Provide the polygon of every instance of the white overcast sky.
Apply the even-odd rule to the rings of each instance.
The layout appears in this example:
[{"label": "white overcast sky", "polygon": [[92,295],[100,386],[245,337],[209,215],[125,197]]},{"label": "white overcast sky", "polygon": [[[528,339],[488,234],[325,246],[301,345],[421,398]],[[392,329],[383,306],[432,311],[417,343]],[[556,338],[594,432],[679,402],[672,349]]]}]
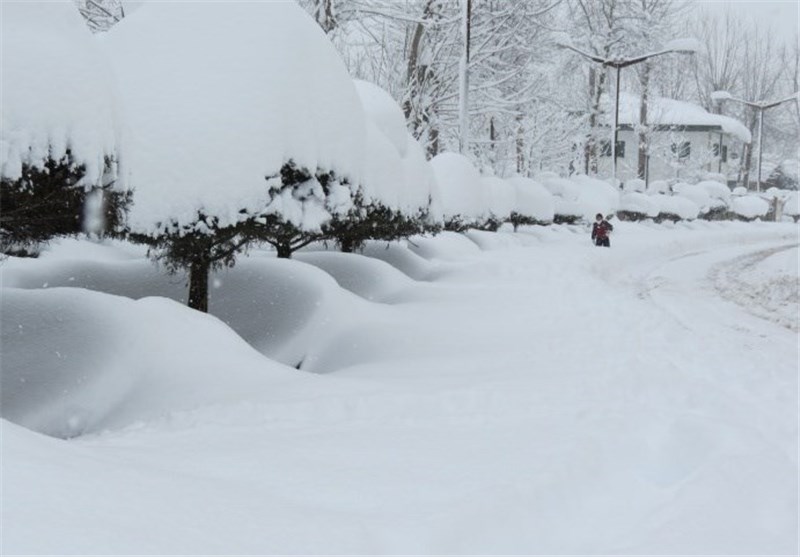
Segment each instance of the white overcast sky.
[{"label": "white overcast sky", "polygon": [[711,13],[723,14],[727,9],[746,15],[754,20],[769,26],[786,41],[797,41],[800,24],[800,0],[694,0],[701,8]]}]

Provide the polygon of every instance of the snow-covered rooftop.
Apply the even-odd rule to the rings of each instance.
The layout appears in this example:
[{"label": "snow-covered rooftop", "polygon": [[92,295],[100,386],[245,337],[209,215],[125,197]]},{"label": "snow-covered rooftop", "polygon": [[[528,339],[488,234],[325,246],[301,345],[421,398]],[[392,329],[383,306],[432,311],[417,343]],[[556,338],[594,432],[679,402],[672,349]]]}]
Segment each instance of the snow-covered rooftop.
[{"label": "snow-covered rooftop", "polygon": [[[751,135],[747,127],[737,120],[727,116],[710,113],[700,106],[690,102],[661,97],[655,97],[648,100],[648,114],[647,119],[649,125],[682,126],[707,126],[718,127],[722,132],[733,136],[746,143],[750,143]],[[621,93],[619,103],[619,125],[639,125],[640,97],[629,93]],[[613,106],[607,113],[612,114]]]}]

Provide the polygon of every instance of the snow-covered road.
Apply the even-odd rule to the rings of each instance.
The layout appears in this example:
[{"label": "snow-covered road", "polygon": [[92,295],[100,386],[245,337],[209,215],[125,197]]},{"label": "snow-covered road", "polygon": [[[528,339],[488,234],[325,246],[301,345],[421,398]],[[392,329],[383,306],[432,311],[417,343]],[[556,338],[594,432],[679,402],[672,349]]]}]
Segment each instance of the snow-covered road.
[{"label": "snow-covered road", "polygon": [[623,554],[790,554],[798,552],[798,452],[797,229],[791,226],[723,225],[671,230],[620,224],[611,250],[594,249],[581,232],[534,230],[504,243],[499,236],[475,236],[485,252],[461,236],[422,241],[414,249],[431,261],[427,281],[401,281],[378,302],[351,306],[351,318],[304,360],[304,367],[321,374],[280,385],[248,401],[210,405],[67,442],[42,437],[3,422],[3,551],[7,553],[270,554],[314,553]]}]

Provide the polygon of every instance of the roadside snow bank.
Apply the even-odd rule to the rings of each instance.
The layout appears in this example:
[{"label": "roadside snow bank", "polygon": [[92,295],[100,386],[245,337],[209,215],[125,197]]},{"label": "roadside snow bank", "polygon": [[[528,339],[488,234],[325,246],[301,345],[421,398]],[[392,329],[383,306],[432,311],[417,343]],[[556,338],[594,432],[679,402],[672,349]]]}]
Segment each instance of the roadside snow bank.
[{"label": "roadside snow bank", "polygon": [[4,288],[0,291],[3,313],[0,329],[3,351],[3,372],[0,377],[2,418],[47,435],[65,438],[112,428],[117,428],[173,412],[213,404],[250,399],[259,392],[274,388],[277,382],[290,379],[289,370],[259,354],[219,320],[162,298],[148,298],[137,301],[82,289],[62,288],[36,291]]},{"label": "roadside snow bank", "polygon": [[[243,258],[232,269],[222,269],[211,274],[209,312],[229,326],[256,350],[283,363],[294,366],[302,362],[311,348],[354,319],[363,318],[370,309],[367,302],[342,290],[328,273],[300,261],[277,259],[270,254],[255,252],[249,258]],[[57,257],[61,247],[57,245],[38,260],[11,258],[4,263],[3,276],[5,286],[29,289],[45,289],[59,287],[83,288],[134,299],[161,296],[185,304],[187,293],[185,275],[169,275],[146,259],[106,260]],[[364,283],[378,283],[378,277],[363,277]],[[76,246],[67,242],[67,251],[75,254]],[[93,249],[93,243],[83,242],[87,249]]]}]

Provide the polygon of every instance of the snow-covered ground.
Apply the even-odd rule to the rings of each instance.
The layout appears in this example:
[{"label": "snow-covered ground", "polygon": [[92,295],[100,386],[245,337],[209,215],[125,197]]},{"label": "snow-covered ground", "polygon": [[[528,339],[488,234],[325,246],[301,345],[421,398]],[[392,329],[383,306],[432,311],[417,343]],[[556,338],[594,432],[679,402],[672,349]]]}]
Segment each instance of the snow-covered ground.
[{"label": "snow-covered ground", "polygon": [[305,251],[289,262],[260,251],[212,278],[211,318],[154,295],[181,300],[184,279],[160,274],[137,247],[63,240],[36,260],[2,261],[3,303],[2,554],[449,554],[795,554],[798,550],[798,227],[788,223],[697,223],[669,226],[617,223],[610,250],[593,248],[583,227],[530,227],[519,232],[449,234],[397,244],[369,244],[363,255]]}]

